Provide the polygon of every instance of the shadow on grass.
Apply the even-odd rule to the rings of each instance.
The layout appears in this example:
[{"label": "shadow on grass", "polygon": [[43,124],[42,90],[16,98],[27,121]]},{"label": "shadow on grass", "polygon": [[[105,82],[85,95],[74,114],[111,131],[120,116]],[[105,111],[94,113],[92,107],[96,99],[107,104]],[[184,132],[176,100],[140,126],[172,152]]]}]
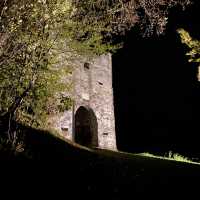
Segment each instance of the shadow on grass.
[{"label": "shadow on grass", "polygon": [[[12,172],[19,177],[17,180],[23,180],[23,188],[27,188],[31,192],[34,188],[29,188],[27,183],[33,183],[35,180],[34,190],[44,192],[49,195],[54,194],[59,195],[68,195],[73,191],[73,197],[80,195],[84,198],[89,196],[95,199],[111,195],[112,199],[126,199],[124,195],[128,194],[134,196],[138,194],[142,197],[147,193],[154,196],[159,192],[165,192],[170,189],[167,194],[177,193],[179,189],[189,192],[197,191],[198,185],[194,184],[195,180],[199,181],[200,175],[200,167],[192,164],[175,162],[171,161],[145,157],[121,152],[114,152],[106,150],[92,150],[80,147],[56,137],[46,131],[42,131],[19,125],[24,144],[24,151],[20,153],[9,151],[0,151],[0,160],[6,160],[39,161],[41,162],[31,162],[31,165],[24,162],[20,169],[16,168],[12,163],[6,171]],[[192,184],[193,190],[187,190]],[[44,190],[44,185],[49,188]],[[26,178],[21,178],[22,174]]]},{"label": "shadow on grass", "polygon": [[0,151],[0,160],[41,160],[48,161],[46,160],[53,161],[53,160],[72,161],[76,158],[76,154],[81,155],[89,154],[86,150],[84,151],[79,148],[75,148],[73,144],[68,143],[55,135],[47,131],[35,129],[19,124],[17,124],[18,134],[17,136],[19,144],[16,148],[12,148],[11,145],[5,142],[6,136],[7,126],[1,125],[0,132],[1,130],[0,140],[1,138]]}]

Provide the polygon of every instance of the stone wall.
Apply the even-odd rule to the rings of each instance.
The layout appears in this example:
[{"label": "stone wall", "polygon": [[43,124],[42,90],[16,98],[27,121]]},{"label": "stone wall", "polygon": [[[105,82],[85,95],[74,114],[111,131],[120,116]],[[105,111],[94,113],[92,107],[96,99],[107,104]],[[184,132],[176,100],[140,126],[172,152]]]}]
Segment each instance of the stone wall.
[{"label": "stone wall", "polygon": [[117,150],[116,144],[115,125],[113,102],[112,74],[112,65],[111,54],[107,54],[91,59],[93,60],[82,59],[76,62],[77,66],[74,70],[72,75],[73,83],[73,87],[72,96],[74,100],[74,105],[72,109],[63,113],[61,117],[59,115],[54,121],[56,129],[67,138],[73,141],[75,132],[74,127],[75,122],[74,122],[76,111],[82,106],[89,110],[93,111],[94,115],[96,116],[98,127],[98,131],[97,136],[93,136],[95,141],[95,137],[98,137],[98,148]]}]

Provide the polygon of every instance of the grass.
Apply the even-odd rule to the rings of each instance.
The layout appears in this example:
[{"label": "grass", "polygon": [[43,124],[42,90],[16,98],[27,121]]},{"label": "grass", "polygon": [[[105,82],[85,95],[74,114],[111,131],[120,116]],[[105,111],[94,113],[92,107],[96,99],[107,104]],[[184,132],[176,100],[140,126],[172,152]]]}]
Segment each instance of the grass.
[{"label": "grass", "polygon": [[[190,158],[184,156],[178,153],[173,153],[175,152],[170,151],[165,154],[165,156],[161,156],[155,155],[151,153],[147,152],[137,154],[125,152],[120,152],[120,151],[117,153],[129,154],[131,156],[137,155],[141,155],[143,156],[155,158],[162,159],[170,160],[179,162],[183,162],[192,164],[196,164],[200,165],[200,162],[195,162]],[[64,137],[62,136],[57,132],[53,129],[51,130],[45,130],[48,131],[54,137],[56,137],[62,140],[75,147],[86,150],[92,152],[94,152],[94,150],[84,146],[80,145],[76,143],[72,142]],[[107,152],[109,152],[109,150],[105,151],[104,149],[104,153]],[[112,155],[112,150],[111,153]],[[45,131],[44,129],[43,131]]]},{"label": "grass", "polygon": [[[147,152],[138,154],[131,153],[125,152],[119,152],[117,153],[129,154],[130,156],[139,155],[150,157],[161,159],[172,160],[172,161],[183,162],[187,163],[196,164],[200,165],[200,162],[195,162],[191,159],[182,155],[177,153],[172,153],[174,152],[170,151],[169,152],[164,155],[166,156],[158,156]],[[56,137],[57,137],[62,140],[68,143],[77,148],[83,149],[92,152],[94,152],[95,151],[87,147],[80,145],[76,143],[74,143],[67,139],[63,137],[59,134],[54,134],[54,131],[51,131],[50,134],[51,134]],[[103,150],[103,153],[107,152],[110,150]],[[110,151],[112,155],[113,152],[114,151]]]},{"label": "grass", "polygon": [[[188,192],[191,195],[199,192],[199,185],[194,182],[200,180],[200,166],[194,164],[179,162],[174,162],[175,158],[181,160],[182,156],[177,157],[175,153],[170,152],[164,157],[159,157],[149,153],[137,154],[122,152],[114,152],[109,150],[95,149],[90,149],[69,141],[53,133],[40,130],[35,130],[28,127],[24,127],[24,152],[14,154],[10,154],[13,152],[0,152],[1,167],[9,159],[10,170],[6,165],[6,169],[1,171],[1,181],[3,184],[2,175],[6,174],[6,180],[23,180],[23,186],[19,186],[31,194],[36,191],[40,191],[51,196],[53,195],[61,195],[58,197],[69,196],[69,192],[73,192],[73,197],[82,195],[82,199],[88,199],[88,197],[93,197],[90,199],[102,199],[106,197],[117,200],[136,199],[136,195],[140,195],[140,200],[143,195],[147,194],[155,199],[155,195],[159,192],[165,194],[169,194],[170,199],[172,194],[176,193],[179,195],[180,191]],[[18,163],[10,165],[10,160],[17,160],[26,161],[31,160],[36,162],[21,162],[24,164],[17,168]],[[29,183],[36,183],[33,188]],[[126,199],[125,194],[131,197]],[[20,177],[25,174],[25,179]],[[187,189],[192,185],[192,190]],[[44,184],[48,190],[44,190]],[[8,174],[12,179],[8,179]],[[159,199],[162,197],[159,194]],[[16,176],[18,177],[13,179]]]},{"label": "grass", "polygon": [[171,151],[170,151],[164,156],[158,156],[148,152],[146,152],[138,154],[139,155],[145,156],[148,157],[158,158],[162,159],[171,160],[179,162],[184,162],[193,164],[197,164],[200,165],[200,162],[195,162],[191,159],[182,155],[178,153],[174,153]]}]

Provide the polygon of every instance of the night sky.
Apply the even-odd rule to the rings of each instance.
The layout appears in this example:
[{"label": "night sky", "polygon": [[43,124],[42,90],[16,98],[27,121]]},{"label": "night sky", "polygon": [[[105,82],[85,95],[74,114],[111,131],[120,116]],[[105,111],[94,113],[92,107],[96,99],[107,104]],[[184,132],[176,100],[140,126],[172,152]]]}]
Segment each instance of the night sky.
[{"label": "night sky", "polygon": [[188,8],[183,12],[178,8],[172,10],[169,16],[169,21],[165,35],[148,38],[141,37],[138,32],[134,29],[126,35],[124,48],[113,55],[113,80],[115,107],[116,127],[118,148],[125,151],[134,152],[150,151],[153,152],[164,152],[170,150],[189,155],[200,155],[200,147],[198,137],[200,133],[199,119],[200,107],[200,95],[199,84],[197,80],[197,69],[196,64],[188,63],[185,55],[186,51],[186,47],[182,44],[176,30],[179,28],[184,28],[191,33],[192,36],[200,39],[199,29],[200,9],[199,5],[195,4]]}]

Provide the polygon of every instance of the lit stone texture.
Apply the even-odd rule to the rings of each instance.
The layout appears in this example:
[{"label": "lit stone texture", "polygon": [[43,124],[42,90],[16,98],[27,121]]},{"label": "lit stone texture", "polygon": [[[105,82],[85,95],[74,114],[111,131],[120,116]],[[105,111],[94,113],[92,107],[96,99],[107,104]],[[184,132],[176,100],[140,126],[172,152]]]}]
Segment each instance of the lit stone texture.
[{"label": "lit stone texture", "polygon": [[115,123],[113,101],[112,74],[112,65],[111,54],[106,54],[91,60],[86,59],[78,62],[78,67],[75,68],[72,75],[73,88],[71,94],[74,100],[74,104],[72,109],[64,112],[62,116],[58,116],[54,118],[54,128],[65,137],[73,141],[89,147],[96,148],[108,149],[113,150],[117,150],[116,143],[115,127]]}]

